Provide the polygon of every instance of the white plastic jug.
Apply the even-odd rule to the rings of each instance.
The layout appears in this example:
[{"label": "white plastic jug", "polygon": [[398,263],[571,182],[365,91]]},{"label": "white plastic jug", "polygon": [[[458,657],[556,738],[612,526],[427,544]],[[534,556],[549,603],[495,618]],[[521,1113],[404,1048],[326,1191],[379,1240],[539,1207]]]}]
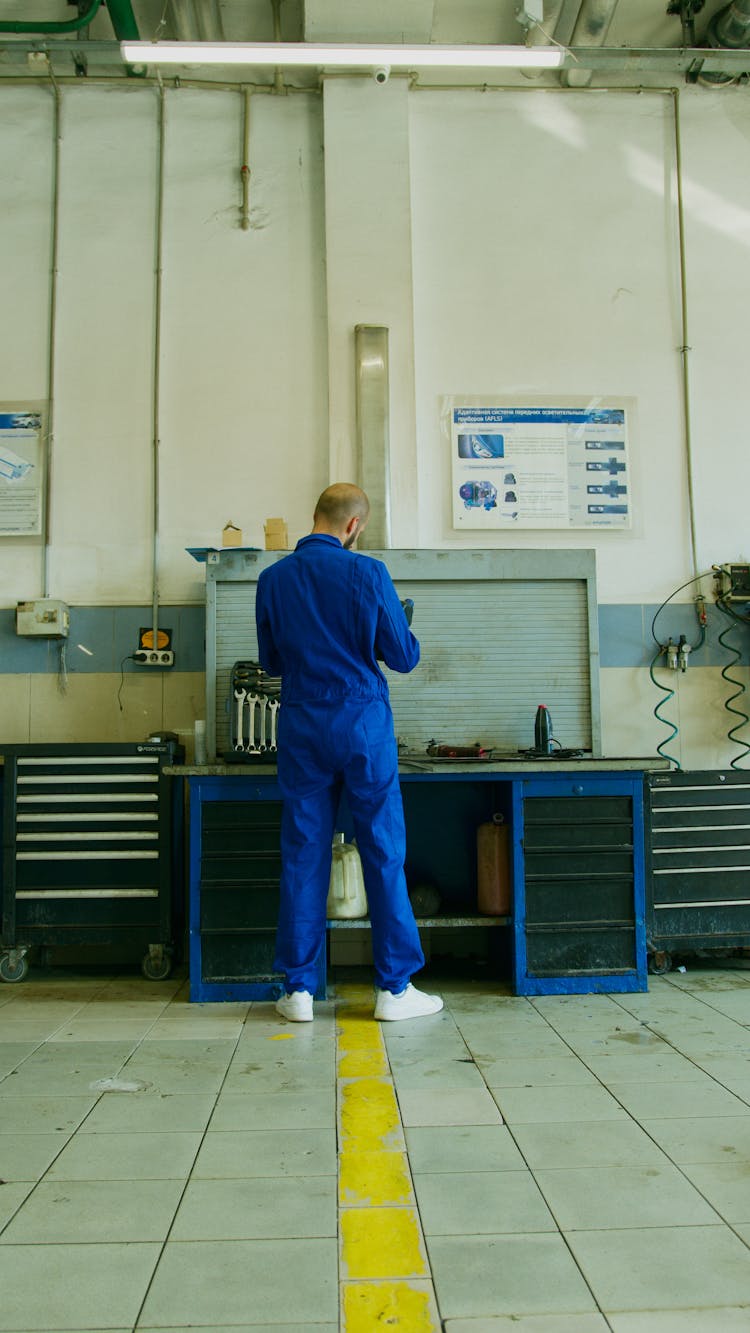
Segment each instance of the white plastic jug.
[{"label": "white plastic jug", "polygon": [[368,909],[361,862],[358,850],[355,845],[345,843],[343,832],[335,832],[333,842],[331,871],[327,901],[327,917],[335,919],[350,919],[366,917]]}]

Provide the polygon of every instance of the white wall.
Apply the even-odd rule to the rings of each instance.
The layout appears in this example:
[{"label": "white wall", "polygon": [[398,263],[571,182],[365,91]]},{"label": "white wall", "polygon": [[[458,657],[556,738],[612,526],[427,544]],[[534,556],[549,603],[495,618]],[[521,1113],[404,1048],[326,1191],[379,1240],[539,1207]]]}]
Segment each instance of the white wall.
[{"label": "white wall", "polygon": [[[246,544],[263,544],[263,519],[283,514],[295,536],[307,530],[313,500],[327,482],[326,349],[320,107],[317,97],[253,98],[251,131],[251,229],[239,229],[242,99],[233,93],[180,90],[166,93],[162,335],[160,589],[163,600],[203,600],[201,572],[184,551],[185,546],[218,545],[227,518],[242,527]],[[62,93],[59,264],[51,531],[51,592],[73,604],[149,602],[151,594],[152,414],[156,175],[158,95],[153,89],[66,88]],[[6,199],[0,214],[0,289],[5,310],[14,312],[0,327],[0,400],[46,399],[51,192],[52,97],[46,89],[0,89],[0,156]],[[0,605],[41,594],[42,565],[38,545],[4,539],[0,555]]]},{"label": "white wall", "polygon": [[[183,548],[217,544],[227,518],[242,526],[246,543],[261,544],[264,517],[284,515],[293,541],[309,529],[311,502],[345,460],[353,421],[347,324],[388,321],[397,355],[394,385],[395,544],[445,548],[476,544],[476,535],[452,532],[449,507],[449,457],[440,432],[438,401],[442,394],[623,395],[638,403],[633,448],[635,523],[631,532],[516,532],[481,538],[491,545],[595,547],[601,603],[656,604],[692,575],[688,535],[672,96],[655,93],[411,91],[394,78],[381,90],[368,81],[346,81],[319,96],[255,97],[252,102],[250,231],[239,229],[242,102],[236,93],[182,89],[167,91],[162,352],[160,590],[164,602],[202,601],[203,577]],[[74,86],[62,92],[59,284],[49,591],[74,604],[148,603],[151,593],[151,399],[158,94],[151,88]],[[681,90],[698,560],[701,566],[749,557],[750,452],[746,441],[745,313],[750,285],[750,105],[745,88]],[[0,87],[0,298],[7,316],[0,327],[0,401],[46,398],[51,192],[52,97],[48,89]],[[726,764],[737,751],[725,743],[724,685],[714,664],[674,681],[682,735],[672,748],[687,763]],[[605,751],[650,754],[665,732],[651,716],[658,697],[638,663],[602,672]],[[41,593],[42,554],[38,543],[3,539],[0,549],[0,608]],[[398,187],[373,202],[366,160],[388,168]]]}]

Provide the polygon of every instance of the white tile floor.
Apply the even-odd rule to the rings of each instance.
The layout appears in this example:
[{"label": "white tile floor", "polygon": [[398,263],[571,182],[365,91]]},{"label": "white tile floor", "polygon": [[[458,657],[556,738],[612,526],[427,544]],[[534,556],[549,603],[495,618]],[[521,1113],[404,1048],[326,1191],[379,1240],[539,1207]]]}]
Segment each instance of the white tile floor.
[{"label": "white tile floor", "polygon": [[[219,1333],[354,1333],[386,1326],[414,1333],[705,1333],[750,1331],[750,972],[696,967],[651,980],[649,994],[519,999],[497,986],[450,983],[440,1016],[378,1028],[368,1018],[361,988],[341,986],[337,999],[318,1006],[314,1025],[286,1025],[268,1004],[188,1005],[185,979],[150,984],[136,975],[35,970],[24,984],[0,987],[0,1331],[203,1330]],[[350,1138],[355,1111],[378,1144]]]}]

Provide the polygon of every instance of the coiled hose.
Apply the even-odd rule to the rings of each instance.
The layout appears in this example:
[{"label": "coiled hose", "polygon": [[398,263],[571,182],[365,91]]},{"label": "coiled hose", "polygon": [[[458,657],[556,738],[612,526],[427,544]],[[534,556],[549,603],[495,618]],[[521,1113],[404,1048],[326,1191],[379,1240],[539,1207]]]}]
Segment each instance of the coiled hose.
[{"label": "coiled hose", "polygon": [[649,672],[651,680],[656,687],[663,692],[665,697],[658,702],[653,711],[658,721],[670,728],[670,734],[656,747],[657,753],[674,765],[676,769],[681,770],[681,765],[678,759],[667,753],[664,747],[670,743],[678,734],[678,727],[667,718],[662,717],[660,710],[674,696],[675,691],[661,684],[654,675],[654,668],[656,664],[666,651],[665,647],[659,646],[658,650],[650,663]]},{"label": "coiled hose", "polygon": [[[726,637],[734,626],[730,622],[718,636],[718,642],[729,652],[733,654],[733,660],[722,668],[721,674],[727,683],[737,687],[735,691],[724,702],[725,709],[742,719],[728,731],[727,738],[734,744],[740,747],[742,752],[734,757],[730,762],[730,767],[737,770],[741,762],[750,751],[750,744],[736,737],[735,733],[741,730],[750,720],[744,709],[733,707],[733,701],[739,698],[746,692],[743,682],[730,674],[731,669],[741,660],[741,653],[735,646],[726,641]],[[742,619],[732,614],[718,599],[717,606],[731,621]]]}]

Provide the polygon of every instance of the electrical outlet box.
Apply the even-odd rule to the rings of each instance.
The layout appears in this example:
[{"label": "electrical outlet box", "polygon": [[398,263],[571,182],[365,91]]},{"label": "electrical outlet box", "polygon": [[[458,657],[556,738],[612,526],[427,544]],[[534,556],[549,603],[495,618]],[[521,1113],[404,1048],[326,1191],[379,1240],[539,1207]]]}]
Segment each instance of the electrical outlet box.
[{"label": "electrical outlet box", "polygon": [[18,603],[16,609],[16,633],[21,636],[28,636],[52,638],[64,638],[68,636],[70,615],[69,608],[64,602],[48,598]]},{"label": "electrical outlet box", "polygon": [[152,667],[168,668],[174,665],[174,651],[170,649],[139,649],[133,656],[134,661],[141,665]]},{"label": "electrical outlet box", "polygon": [[719,565],[716,571],[716,575],[718,586],[717,593],[724,601],[750,603],[750,565],[745,563]]}]

